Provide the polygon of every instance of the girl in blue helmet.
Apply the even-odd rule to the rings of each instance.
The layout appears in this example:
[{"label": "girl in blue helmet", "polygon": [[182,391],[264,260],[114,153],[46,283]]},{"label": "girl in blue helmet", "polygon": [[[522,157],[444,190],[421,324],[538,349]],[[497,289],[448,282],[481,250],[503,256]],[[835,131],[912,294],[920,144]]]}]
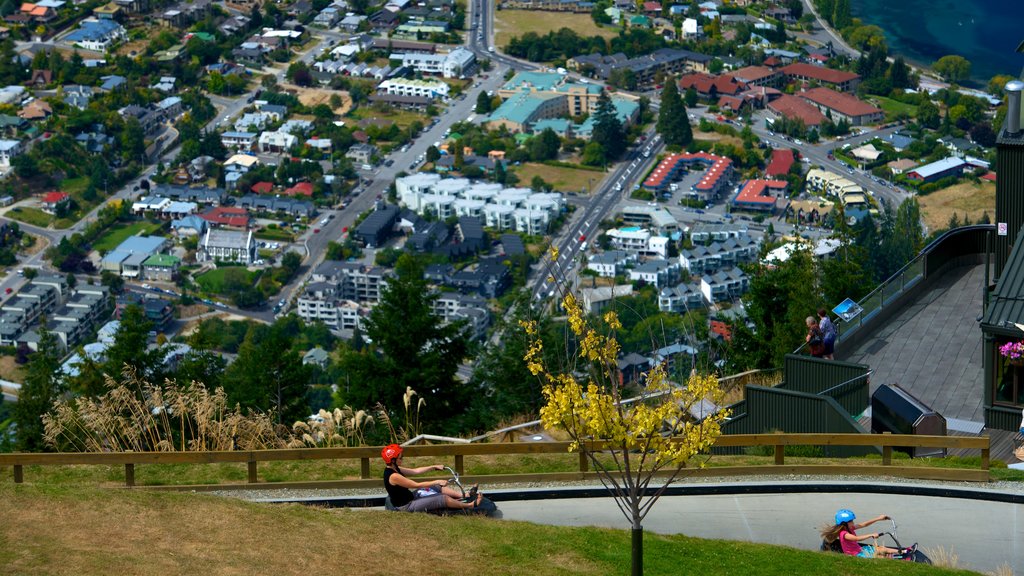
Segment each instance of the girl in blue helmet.
[{"label": "girl in blue helmet", "polygon": [[859,524],[855,523],[855,515],[850,509],[842,509],[836,512],[834,525],[823,528],[821,535],[827,543],[839,542],[842,552],[849,555],[868,558],[881,557],[891,557],[899,552],[895,549],[879,545],[862,545],[861,542],[868,540],[876,540],[880,535],[876,533],[857,535],[856,530],[869,526],[877,522],[890,519],[885,514]]}]

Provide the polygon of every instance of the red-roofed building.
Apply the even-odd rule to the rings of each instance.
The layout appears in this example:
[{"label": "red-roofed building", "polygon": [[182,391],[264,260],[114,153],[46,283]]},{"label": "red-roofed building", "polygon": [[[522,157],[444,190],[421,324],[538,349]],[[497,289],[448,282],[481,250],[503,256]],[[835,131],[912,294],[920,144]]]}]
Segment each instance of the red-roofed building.
[{"label": "red-roofed building", "polygon": [[824,114],[830,112],[834,123],[844,119],[854,126],[864,125],[880,121],[884,118],[884,112],[878,108],[860,100],[854,96],[823,87],[819,87],[804,92],[798,93],[798,97],[802,98],[818,108]]},{"label": "red-roofed building", "polygon": [[725,76],[714,76],[704,73],[697,72],[682,76],[678,82],[679,92],[685,92],[692,87],[701,98],[714,100],[724,95],[735,96],[747,89],[746,85],[731,77]]},{"label": "red-roofed building", "polygon": [[780,69],[781,73],[785,75],[787,82],[797,81],[806,82],[814,82],[832,87],[838,90],[846,92],[854,90],[861,80],[860,75],[850,72],[836,70],[806,63],[794,63]]},{"label": "red-roofed building", "polygon": [[732,203],[734,208],[767,212],[774,212],[777,200],[785,195],[788,184],[785,180],[763,180],[755,179],[746,182]]},{"label": "red-roofed building", "polygon": [[784,76],[780,71],[761,66],[747,66],[724,74],[724,76],[730,77],[741,83],[751,86],[765,86],[778,88],[783,82]]},{"label": "red-roofed building", "polygon": [[988,172],[982,176],[981,175],[981,179],[993,182],[996,182],[996,177],[997,177],[995,172]]},{"label": "red-roofed building", "polygon": [[289,196],[295,196],[299,195],[303,196],[312,197],[314,190],[313,184],[309,182],[300,182],[289,188],[284,190],[283,194]]},{"label": "red-roofed building", "polygon": [[703,200],[709,200],[719,195],[721,191],[727,188],[733,173],[732,159],[704,152],[690,153],[672,154],[667,157],[655,168],[644,182],[643,186],[647,189],[658,193],[667,189],[671,183],[678,179],[678,175],[687,167],[697,165],[709,167],[700,181],[693,187],[692,192]]},{"label": "red-roofed building", "polygon": [[212,226],[222,226],[238,228],[248,228],[250,223],[250,218],[247,209],[238,207],[218,206],[212,208],[205,213],[199,216],[205,220]]},{"label": "red-roofed building", "polygon": [[70,202],[70,198],[68,194],[60,191],[52,191],[43,195],[42,200],[42,211],[51,214],[55,214],[61,207],[66,205]]},{"label": "red-roofed building", "polygon": [[791,120],[800,119],[806,127],[817,127],[826,120],[825,116],[819,111],[817,107],[805,100],[791,95],[784,94],[767,105],[768,110],[776,115],[776,117],[781,116]]},{"label": "red-roofed building", "polygon": [[253,193],[260,194],[268,194],[272,192],[274,187],[274,183],[263,181],[256,183],[252,185],[251,190]]},{"label": "red-roofed building", "polygon": [[830,58],[824,54],[815,53],[807,56],[807,59],[811,61],[816,65],[823,66],[828,62]]},{"label": "red-roofed building", "polygon": [[773,69],[782,66],[783,64],[782,60],[775,56],[772,56],[764,60],[763,65]]},{"label": "red-roofed building", "polygon": [[774,149],[772,153],[771,160],[765,171],[766,177],[773,178],[786,177],[795,161],[794,155],[792,149]]},{"label": "red-roofed building", "polygon": [[726,323],[719,320],[710,320],[709,326],[709,330],[712,336],[727,342],[731,341],[732,336],[730,327]]},{"label": "red-roofed building", "polygon": [[653,17],[660,16],[662,11],[662,7],[661,3],[652,1],[648,1],[643,3],[643,10],[646,15]]},{"label": "red-roofed building", "polygon": [[730,110],[735,113],[739,114],[746,108],[751,106],[750,101],[740,98],[729,96],[721,96],[717,103],[718,108],[725,110]]}]

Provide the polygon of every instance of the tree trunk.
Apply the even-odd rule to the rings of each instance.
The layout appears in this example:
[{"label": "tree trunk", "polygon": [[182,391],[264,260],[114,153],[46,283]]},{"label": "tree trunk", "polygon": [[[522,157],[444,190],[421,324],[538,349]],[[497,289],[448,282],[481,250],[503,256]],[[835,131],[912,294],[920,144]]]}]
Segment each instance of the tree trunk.
[{"label": "tree trunk", "polygon": [[631,530],[632,550],[632,555],[631,576],[643,576],[643,530],[642,526],[635,523]]}]

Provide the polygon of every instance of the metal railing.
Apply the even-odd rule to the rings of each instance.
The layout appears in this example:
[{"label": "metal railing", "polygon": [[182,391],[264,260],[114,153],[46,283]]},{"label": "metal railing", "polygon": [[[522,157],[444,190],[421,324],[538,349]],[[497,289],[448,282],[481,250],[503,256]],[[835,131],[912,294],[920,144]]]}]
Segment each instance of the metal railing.
[{"label": "metal railing", "polygon": [[[712,467],[690,470],[689,475],[710,477],[773,474],[877,475],[928,479],[984,482],[989,480],[990,440],[988,436],[972,437],[878,434],[768,434],[722,435],[717,438],[715,447],[772,447],[774,458],[771,464]],[[25,468],[31,466],[111,465],[124,467],[124,480],[127,487],[136,486],[135,477],[136,466],[156,464],[177,464],[198,465],[244,463],[248,469],[247,483],[204,485],[159,485],[152,488],[183,490],[245,489],[258,482],[263,487],[286,488],[380,488],[381,479],[371,476],[371,463],[380,457],[381,447],[307,448],[249,451],[201,452],[35,453],[0,454],[0,467],[12,467],[14,483],[23,483]],[[455,470],[468,481],[493,483],[597,480],[597,474],[589,470],[589,461],[584,453],[569,453],[570,442],[500,443],[423,445],[404,448],[405,457],[451,457]],[[359,460],[360,478],[325,481],[260,483],[258,475],[258,462],[309,460]],[[579,460],[576,472],[521,473],[516,474],[466,475],[465,457],[517,454],[562,454]],[[786,463],[785,446],[873,446],[882,448],[881,465]],[[892,465],[892,448],[921,447],[980,450],[980,466],[974,469],[928,466]],[[592,450],[603,450],[603,443],[590,444]]]},{"label": "metal railing", "polygon": [[[964,254],[964,242],[954,246],[946,243],[967,234],[974,235],[994,231],[996,226],[989,224],[958,227],[944,233],[925,246],[915,257],[857,302],[863,311],[850,322],[835,322],[837,330],[837,344],[860,330],[892,304],[899,302],[902,296],[928,278],[930,274],[938,273],[944,265],[955,256]],[[794,353],[800,353],[806,348],[807,343],[803,342]],[[971,244],[967,243],[969,253]],[[973,253],[983,253],[983,250]]]}]

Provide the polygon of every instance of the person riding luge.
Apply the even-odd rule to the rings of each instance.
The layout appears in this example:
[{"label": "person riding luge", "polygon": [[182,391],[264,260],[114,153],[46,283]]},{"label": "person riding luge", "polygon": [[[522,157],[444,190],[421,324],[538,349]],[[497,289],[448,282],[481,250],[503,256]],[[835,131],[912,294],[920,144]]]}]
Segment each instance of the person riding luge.
[{"label": "person riding luge", "polygon": [[838,541],[844,554],[868,558],[883,557],[888,558],[900,553],[900,550],[879,545],[863,545],[859,543],[867,540],[878,540],[880,533],[857,535],[856,530],[864,528],[880,521],[888,520],[889,516],[881,515],[859,524],[853,522],[856,518],[855,513],[848,509],[841,509],[836,512],[834,525],[825,527],[821,533],[823,539],[830,544]]},{"label": "person riding luge", "polygon": [[401,466],[403,450],[397,443],[383,447],[381,454],[386,466],[383,477],[386,490],[393,506],[398,510],[412,512],[423,512],[448,508],[455,509],[469,509],[476,508],[482,500],[483,496],[474,485],[468,495],[470,502],[461,501],[462,492],[447,487],[447,480],[441,480],[426,482],[416,482],[408,477],[445,469],[443,465],[434,465],[415,468],[408,468]]}]

